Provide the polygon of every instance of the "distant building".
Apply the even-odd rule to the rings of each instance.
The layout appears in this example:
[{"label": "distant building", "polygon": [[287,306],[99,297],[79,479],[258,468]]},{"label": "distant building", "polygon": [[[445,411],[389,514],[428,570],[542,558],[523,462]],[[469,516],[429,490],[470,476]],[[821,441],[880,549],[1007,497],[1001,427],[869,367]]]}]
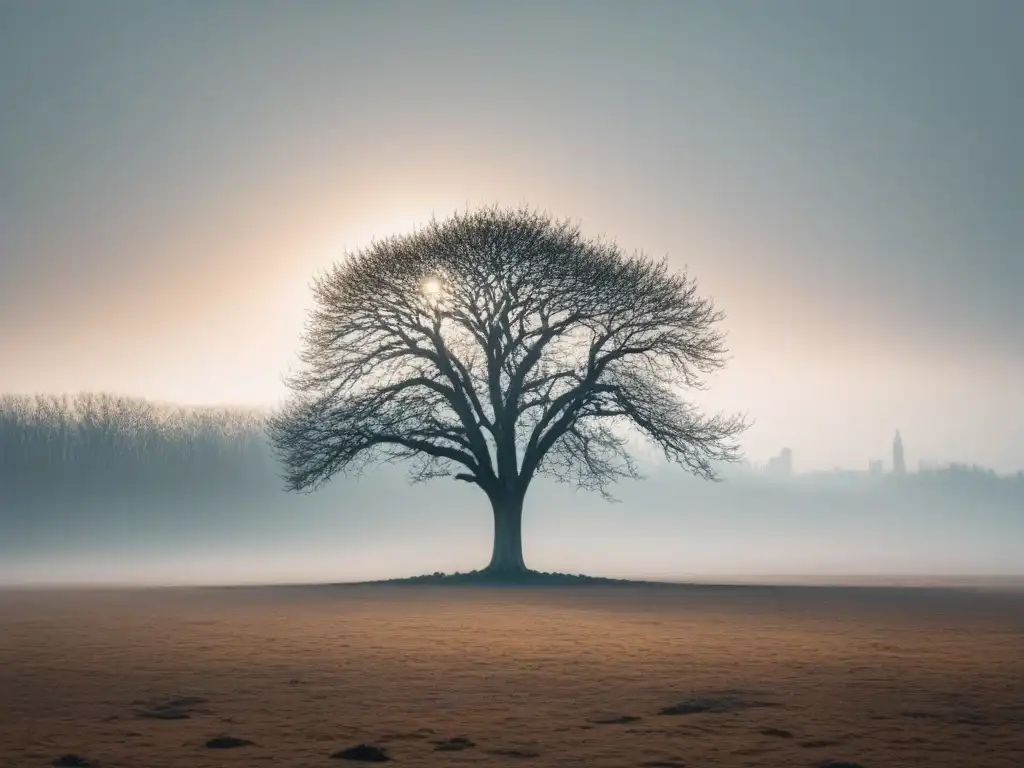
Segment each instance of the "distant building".
[{"label": "distant building", "polygon": [[782,477],[790,477],[793,473],[793,457],[791,449],[787,448],[783,448],[779,455],[769,459],[767,470],[769,474]]},{"label": "distant building", "polygon": [[893,473],[901,475],[906,473],[906,470],[903,444],[899,430],[897,430],[893,443]]},{"label": "distant building", "polygon": [[868,469],[870,475],[875,476],[883,475],[884,464],[882,460],[869,460]]},{"label": "distant building", "polygon": [[780,454],[781,465],[784,472],[787,476],[793,474],[793,455],[791,449],[787,448],[783,448]]}]

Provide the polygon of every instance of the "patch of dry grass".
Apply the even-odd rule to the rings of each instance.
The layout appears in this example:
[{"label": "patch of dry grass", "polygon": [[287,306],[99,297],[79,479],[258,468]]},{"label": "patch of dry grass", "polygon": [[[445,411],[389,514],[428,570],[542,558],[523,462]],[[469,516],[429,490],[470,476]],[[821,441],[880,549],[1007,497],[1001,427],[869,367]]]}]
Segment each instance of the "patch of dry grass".
[{"label": "patch of dry grass", "polygon": [[[366,587],[0,593],[0,766],[48,766],[61,755],[76,754],[105,768],[199,768],[219,766],[354,766],[330,756],[361,743],[382,748],[397,766],[814,766],[833,760],[880,768],[891,766],[1017,768],[1024,763],[1024,594],[927,590],[665,587],[504,589],[398,586]],[[252,742],[225,749],[205,746],[214,740]]]}]

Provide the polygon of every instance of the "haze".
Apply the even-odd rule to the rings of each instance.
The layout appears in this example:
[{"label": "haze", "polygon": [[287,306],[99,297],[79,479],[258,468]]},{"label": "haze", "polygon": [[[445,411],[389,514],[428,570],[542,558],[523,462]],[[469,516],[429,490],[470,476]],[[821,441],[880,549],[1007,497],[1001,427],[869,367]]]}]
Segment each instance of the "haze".
[{"label": "haze", "polygon": [[[743,441],[748,458],[759,464],[789,446],[799,470],[866,469],[869,459],[887,458],[896,428],[905,436],[908,463],[960,461],[1012,474],[1024,467],[1024,303],[1024,91],[1024,5],[1011,1],[727,2],[449,2],[307,3],[98,1],[0,4],[0,393],[106,391],[176,403],[275,406],[284,395],[282,376],[294,362],[313,275],[349,250],[466,207],[527,204],[690,270],[726,314],[732,362],[701,399],[708,407],[747,412],[756,422]],[[854,518],[802,537],[820,500],[787,507],[794,518],[771,534],[750,524],[754,503],[718,495],[705,509],[732,512],[703,524],[697,484],[671,546],[657,536],[679,505],[655,482],[630,486],[617,507],[585,495],[563,498],[567,516],[591,514],[585,547],[567,541],[578,524],[542,522],[543,494],[529,504],[541,530],[526,546],[536,565],[597,568],[578,554],[635,534],[603,571],[676,573],[887,572],[1009,572],[1023,551],[1017,496],[988,504],[971,523],[921,519],[869,556],[831,562],[820,553]],[[206,545],[216,578],[254,578],[253,557],[286,580],[341,573],[371,577],[432,564],[410,558],[420,535],[449,536],[449,550],[435,540],[436,568],[472,567],[489,534],[486,508],[442,482],[409,491],[376,474],[319,501],[284,497],[265,503],[231,557],[218,549],[247,515],[237,501],[221,527],[195,524],[181,544],[199,560]],[[113,578],[151,557],[128,528],[90,523],[54,550],[70,511],[33,523],[8,511],[8,581],[56,574],[50,554],[63,551],[68,574],[94,573],[105,556]],[[315,568],[269,557],[285,528],[299,538],[331,535]],[[136,519],[154,543],[162,513],[152,510]],[[393,529],[411,533],[388,541],[394,552],[378,551],[381,532]],[[915,497],[899,514],[916,515],[932,508]],[[747,527],[739,538],[723,544],[729,525]],[[686,534],[700,523],[711,540]]]}]

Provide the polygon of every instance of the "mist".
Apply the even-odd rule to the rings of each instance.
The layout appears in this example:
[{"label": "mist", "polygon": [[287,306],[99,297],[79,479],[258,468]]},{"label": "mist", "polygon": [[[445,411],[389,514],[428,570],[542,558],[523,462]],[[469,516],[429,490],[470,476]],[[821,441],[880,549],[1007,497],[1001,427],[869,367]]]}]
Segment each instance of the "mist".
[{"label": "mist", "polygon": [[[30,441],[15,429],[0,446],[0,582],[151,583],[348,580],[483,567],[492,535],[487,500],[448,480],[410,487],[400,466],[337,479],[314,495],[286,494],[256,421],[232,408],[272,409],[288,394],[282,378],[295,365],[315,274],[368,243],[475,206],[528,204],[690,272],[724,313],[730,364],[712,377],[699,405],[752,417],[741,448],[759,466],[787,446],[794,450],[797,474],[781,481],[753,468],[709,485],[645,458],[648,479],[615,487],[619,505],[561,486],[535,483],[525,501],[525,557],[530,567],[665,579],[1020,573],[1024,559],[1021,436],[1024,432],[1024,272],[1022,51],[1023,2],[938,0],[842,3],[582,2],[307,3],[95,0],[89,3],[6,3],[0,11],[0,394],[110,391],[161,402],[218,405],[214,410],[171,408],[173,419],[129,407],[128,438],[107,450],[99,423],[58,418]],[[833,473],[887,456],[896,429],[906,437],[908,476]],[[990,466],[995,472],[915,472],[922,462]]]},{"label": "mist", "polygon": [[[540,481],[531,491],[524,517],[524,546],[528,565],[543,571],[565,570],[609,576],[677,580],[751,579],[804,577],[808,581],[847,577],[1019,576],[1024,554],[1024,483],[1002,493],[990,488],[967,489],[951,498],[934,488],[832,487],[798,482],[767,487],[756,481],[730,480],[714,487],[685,477],[681,471],[665,469],[619,490],[622,503],[610,505],[598,497]],[[6,508],[0,528],[3,545],[0,579],[3,583],[63,583],[208,584],[360,581],[440,571],[471,571],[486,564],[491,534],[490,508],[485,497],[440,481],[408,488],[402,472],[382,469],[357,480],[339,480],[317,495],[254,494],[242,488],[213,498],[164,501],[119,498],[117,492],[57,508]]]},{"label": "mist", "polygon": [[[339,477],[315,494],[284,493],[275,459],[250,411],[173,410],[128,399],[85,396],[50,402],[49,415],[9,407],[3,425],[4,481],[0,489],[0,584],[132,584],[147,585],[342,582],[480,569],[486,564],[492,537],[491,510],[484,494],[452,479],[409,485],[403,466],[382,466],[357,477]],[[901,475],[846,471],[783,475],[748,465],[723,465],[721,483],[705,482],[649,456],[643,458],[644,480],[620,483],[614,490],[617,503],[549,481],[535,481],[526,500],[523,547],[529,567],[611,576],[691,581],[800,580],[809,582],[898,580],[961,581],[966,577],[1020,577],[1024,554],[1024,474],[1004,475],[967,466],[947,466]],[[15,461],[15,437],[22,447]]]}]

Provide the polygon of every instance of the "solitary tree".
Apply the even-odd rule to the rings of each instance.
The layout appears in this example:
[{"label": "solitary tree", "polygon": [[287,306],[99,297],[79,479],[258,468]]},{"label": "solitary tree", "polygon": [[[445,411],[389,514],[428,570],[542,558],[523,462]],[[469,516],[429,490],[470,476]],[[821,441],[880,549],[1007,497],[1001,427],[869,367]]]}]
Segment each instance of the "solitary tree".
[{"label": "solitary tree", "polygon": [[724,365],[723,337],[716,328],[722,317],[709,299],[699,297],[692,279],[642,255],[628,256],[613,244],[584,239],[576,226],[529,211],[490,208],[429,224],[420,231],[383,240],[347,257],[314,282],[315,302],[301,352],[302,370],[290,378],[291,398],[270,420],[270,437],[284,465],[288,490],[312,491],[341,471],[358,471],[372,461],[410,460],[415,480],[447,476],[479,486],[490,501],[495,526],[489,572],[506,576],[525,571],[521,533],[524,497],[533,479],[543,473],[605,494],[616,479],[639,476],[627,447],[631,431],[642,434],[672,460],[705,479],[716,479],[714,462],[737,459],[736,436],[746,427],[740,416],[704,415],[683,398],[684,390],[703,387],[702,375]]}]

